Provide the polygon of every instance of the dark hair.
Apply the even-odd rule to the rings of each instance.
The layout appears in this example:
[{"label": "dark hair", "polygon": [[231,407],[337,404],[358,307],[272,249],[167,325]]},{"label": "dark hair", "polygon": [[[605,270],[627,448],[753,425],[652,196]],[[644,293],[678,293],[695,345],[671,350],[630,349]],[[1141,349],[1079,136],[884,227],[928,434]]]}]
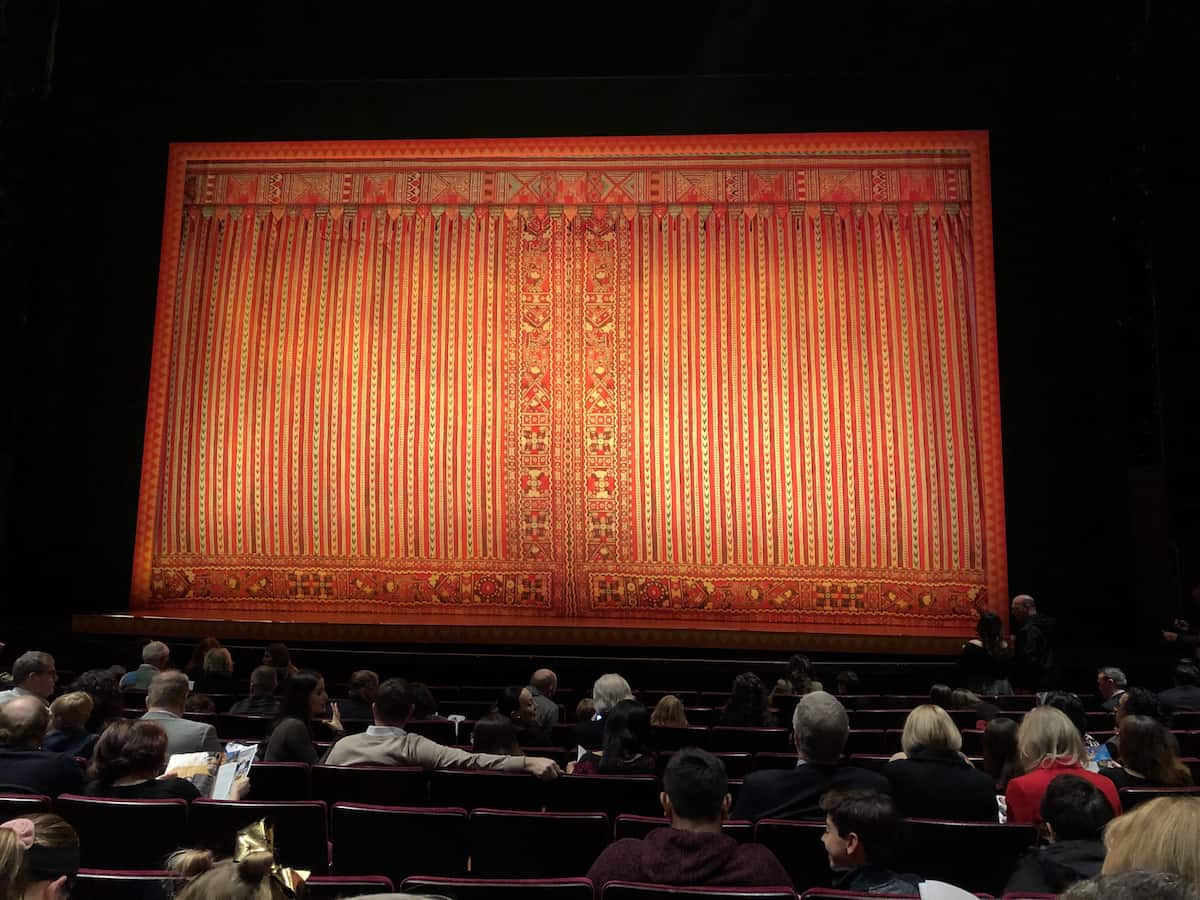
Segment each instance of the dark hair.
[{"label": "dark hair", "polygon": [[724,711],[722,719],[723,724],[731,726],[768,727],[775,723],[768,710],[768,699],[764,685],[757,675],[749,671],[736,676],[732,684],[731,697]]},{"label": "dark hair", "polygon": [[504,755],[515,755],[521,753],[511,718],[499,712],[491,712],[480,718],[476,723],[472,732],[472,748],[474,752]]},{"label": "dark hair", "polygon": [[1181,876],[1172,873],[1137,871],[1130,871],[1116,874],[1102,875],[1076,883],[1060,896],[1060,900],[1200,900],[1200,892]]},{"label": "dark hair", "polygon": [[133,721],[119,720],[110,725],[100,736],[95,746],[88,772],[89,778],[108,786],[118,779],[133,774],[148,772],[159,773],[166,764],[168,739],[163,728],[153,721],[139,719]]},{"label": "dark hair", "polygon": [[857,835],[869,863],[878,864],[886,862],[891,853],[898,832],[900,820],[891,796],[877,792],[856,790],[843,792],[831,791],[822,796],[820,806],[843,838],[852,833]]},{"label": "dark hair", "polygon": [[93,709],[85,728],[92,733],[100,733],[110,722],[122,718],[123,701],[119,687],[119,682],[125,671],[121,666],[116,666],[104,669],[90,669],[80,674],[67,691],[83,691],[93,699]]},{"label": "dark hair", "polygon": [[510,717],[514,717],[519,713],[520,705],[520,696],[525,687],[522,686],[510,685],[502,690],[496,701],[494,710]]},{"label": "dark hair", "polygon": [[635,700],[622,700],[611,709],[604,720],[604,742],[601,759],[596,769],[602,772],[621,768],[623,763],[649,752],[650,736],[650,716],[646,706]]},{"label": "dark hair", "polygon": [[322,679],[321,674],[311,671],[303,671],[290,676],[284,683],[276,722],[289,718],[297,718],[311,731],[312,722],[310,697]]},{"label": "dark hair", "polygon": [[1190,770],[1178,757],[1172,744],[1171,736],[1165,726],[1150,717],[1126,714],[1121,723],[1118,740],[1121,763],[1127,768],[1143,776],[1155,787],[1168,787],[1189,785],[1193,782]]},{"label": "dark hair", "polygon": [[682,749],[673,755],[668,763],[663,778],[663,787],[669,798],[674,811],[681,819],[709,822],[720,820],[722,802],[728,791],[728,778],[722,761],[705,750],[690,747]]},{"label": "dark hair", "polygon": [[1177,686],[1194,686],[1200,684],[1200,670],[1195,663],[1187,660],[1181,660],[1176,666],[1174,670],[1174,681]]},{"label": "dark hair", "polygon": [[185,712],[216,714],[216,709],[215,704],[211,697],[205,693],[195,693],[188,696],[185,702],[184,708]]},{"label": "dark hair", "polygon": [[368,695],[377,689],[380,682],[379,676],[371,670],[359,670],[352,673],[349,683],[349,695],[364,700],[371,700],[371,696],[364,696],[364,692]]},{"label": "dark hair", "polygon": [[1147,716],[1161,721],[1161,709],[1157,694],[1145,688],[1132,687],[1127,689],[1121,697],[1117,708],[1122,718],[1129,716]]},{"label": "dark hair", "polygon": [[932,686],[930,690],[929,698],[931,704],[947,709],[952,708],[953,691],[949,685],[939,683]]},{"label": "dark hair", "polygon": [[787,662],[785,670],[785,677],[792,685],[793,693],[799,695],[811,692],[814,678],[814,668],[809,658],[801,654],[793,654]]},{"label": "dark hair", "polygon": [[265,654],[270,660],[270,665],[278,669],[287,669],[291,664],[290,653],[286,645],[280,642],[272,642],[266,648]]},{"label": "dark hair", "polygon": [[836,683],[838,692],[844,694],[853,693],[854,689],[858,688],[860,684],[860,679],[858,673],[852,670],[843,670],[836,675]]},{"label": "dark hair", "polygon": [[209,650],[221,647],[219,640],[214,637],[205,637],[200,640],[194,648],[190,659],[186,667],[186,671],[193,671],[202,669],[205,657]]},{"label": "dark hair", "polygon": [[1007,655],[1007,648],[1005,648],[1002,635],[1003,623],[1001,619],[996,613],[989,611],[982,611],[977,622],[977,634],[984,649],[989,655],[994,657]]},{"label": "dark hair", "polygon": [[437,715],[437,703],[428,686],[419,682],[412,682],[410,686],[414,705],[412,717],[416,719],[426,719]]},{"label": "dark hair", "polygon": [[1019,724],[1011,718],[1000,716],[988,722],[983,732],[982,741],[983,770],[992,778],[999,792],[1004,792],[1010,779],[1021,773],[1018,770],[1018,748],[1017,737]]},{"label": "dark hair", "polygon": [[1041,705],[1056,708],[1063,712],[1071,721],[1081,736],[1086,735],[1088,726],[1087,714],[1081,699],[1075,694],[1064,691],[1050,691],[1045,696]]},{"label": "dark hair", "polygon": [[1053,827],[1055,840],[1077,840],[1100,841],[1104,826],[1115,816],[1112,807],[1106,797],[1095,785],[1081,777],[1065,774],[1051,780],[1040,803],[1040,816]]},{"label": "dark hair", "polygon": [[387,722],[402,723],[411,717],[415,703],[411,685],[403,678],[390,678],[381,683],[378,690],[374,701],[377,717]]}]

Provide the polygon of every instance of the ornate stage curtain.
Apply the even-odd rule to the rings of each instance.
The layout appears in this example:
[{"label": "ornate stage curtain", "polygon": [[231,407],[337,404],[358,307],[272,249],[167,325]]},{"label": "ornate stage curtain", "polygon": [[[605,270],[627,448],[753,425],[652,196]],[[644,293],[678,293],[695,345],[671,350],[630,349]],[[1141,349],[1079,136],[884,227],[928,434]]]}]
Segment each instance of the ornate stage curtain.
[{"label": "ornate stage curtain", "polygon": [[901,626],[917,634],[968,630],[1004,576],[991,295],[980,296],[971,149],[871,156],[809,152],[621,158],[413,158],[410,144],[394,158],[331,159],[289,144],[289,157],[175,151],[177,202],[169,204],[134,587],[135,606],[213,604],[239,608],[518,614],[802,626],[849,632]]}]

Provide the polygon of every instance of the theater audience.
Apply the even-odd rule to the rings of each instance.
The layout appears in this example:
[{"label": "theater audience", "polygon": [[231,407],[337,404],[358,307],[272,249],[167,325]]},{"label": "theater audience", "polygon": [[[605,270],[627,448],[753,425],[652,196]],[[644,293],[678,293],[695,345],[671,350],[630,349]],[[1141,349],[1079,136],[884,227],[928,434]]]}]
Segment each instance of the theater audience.
[{"label": "theater audience", "polygon": [[982,740],[983,770],[992,780],[997,793],[1003,795],[1010,780],[1020,773],[1018,758],[1018,723],[1008,717],[997,717],[988,723],[984,730]]},{"label": "theater audience", "polygon": [[170,650],[167,644],[160,641],[151,641],[142,648],[142,664],[136,669],[126,674],[120,681],[119,687],[123,690],[131,689],[142,690],[148,690],[153,678],[170,667]]},{"label": "theater audience", "polygon": [[1195,887],[1200,887],[1200,797],[1160,797],[1140,805],[1109,823],[1105,831],[1104,840],[1107,852],[1102,871],[1105,875],[1133,871],[1165,872],[1179,875]]},{"label": "theater audience", "polygon": [[0,707],[0,793],[30,793],[56,796],[61,793],[78,793],[83,787],[82,772],[71,755],[43,750],[42,744],[49,722],[49,712],[38,695],[17,697]]},{"label": "theater audience", "polygon": [[43,749],[53,752],[66,753],[74,757],[89,758],[99,735],[87,730],[86,726],[94,707],[91,697],[83,691],[74,691],[62,695],[54,700],[50,707],[51,722],[50,729],[43,742]]},{"label": "theater audience", "polygon": [[1013,666],[1013,649],[1003,637],[1003,622],[995,612],[985,611],[980,614],[976,629],[978,635],[963,645],[958,662],[959,681],[972,691],[982,694],[1012,694],[1011,674]]},{"label": "theater audience", "polygon": [[194,690],[199,693],[214,694],[231,694],[236,692],[236,688],[233,674],[233,661],[229,650],[222,647],[210,649],[204,659],[202,672],[199,678],[194,680]]},{"label": "theater audience", "polygon": [[392,678],[381,683],[374,706],[375,723],[362,734],[347,735],[336,742],[330,750],[325,761],[329,765],[350,766],[362,764],[420,766],[427,769],[442,768],[469,768],[525,771],[542,778],[554,778],[560,773],[554,760],[536,757],[471,753],[439,744],[423,736],[405,731],[404,727],[412,717],[413,699],[409,684],[402,679]]},{"label": "theater audience", "polygon": [[158,799],[179,798],[190,801],[201,796],[197,788],[187,780],[173,776],[160,778],[168,760],[166,732],[156,723],[142,719],[134,721],[122,720],[111,724],[100,737],[88,769],[89,782],[84,792],[90,796],[124,799]]},{"label": "theater audience", "polygon": [[550,732],[538,726],[532,694],[526,686],[509,686],[499,696],[493,710],[509,717],[511,721],[519,743],[523,746],[542,747],[551,745]]},{"label": "theater audience", "polygon": [[1039,614],[1033,596],[1023,594],[1013,598],[1011,608],[1011,618],[1014,630],[1013,681],[1017,686],[1036,691],[1053,687],[1057,672],[1052,642],[1052,638],[1056,623],[1054,619]]},{"label": "theater audience", "polygon": [[1164,716],[1169,716],[1178,711],[1193,711],[1200,710],[1200,668],[1193,662],[1184,660],[1176,665],[1173,675],[1174,687],[1161,692],[1157,697]]},{"label": "theater audience", "polygon": [[651,725],[665,727],[687,727],[688,723],[683,703],[678,697],[672,694],[662,696],[656,705],[651,717]]},{"label": "theater audience", "polygon": [[1068,775],[1052,780],[1041,800],[1040,811],[1048,841],[1046,845],[1032,849],[1023,856],[1005,888],[1005,894],[1042,893],[1056,895],[1078,881],[1099,875],[1105,856],[1105,850],[1102,838],[1104,827],[1113,817],[1113,810],[1105,796],[1094,786],[1084,779]]},{"label": "theater audience", "polygon": [[278,714],[279,702],[275,695],[277,687],[277,673],[274,667],[264,665],[253,669],[250,680],[250,696],[234,703],[230,708],[231,713],[239,715],[274,716]]},{"label": "theater audience", "polygon": [[880,773],[841,763],[849,729],[847,713],[839,701],[823,690],[801,696],[793,713],[793,737],[799,757],[798,765],[793,769],[755,771],[746,776],[733,815],[735,819],[756,821],[763,818],[821,819],[820,797],[827,791],[861,789],[890,793],[890,784]]},{"label": "theater audience", "polygon": [[[323,677],[319,673],[304,671],[291,676],[285,684],[277,718],[270,735],[265,756],[266,762],[302,762],[314,764],[319,760],[314,746],[313,726],[325,713],[328,698]],[[332,718],[325,724],[336,733],[342,733],[339,704],[333,702],[331,706]]]},{"label": "theater audience", "polygon": [[190,680],[197,683],[203,674],[205,658],[209,651],[221,646],[219,640],[214,637],[205,637],[200,640],[193,649],[191,656],[184,670]]},{"label": "theater audience", "polygon": [[1008,822],[1041,824],[1040,806],[1042,797],[1051,781],[1067,773],[1085,778],[1101,790],[1117,814],[1121,813],[1121,805],[1115,786],[1111,780],[1084,768],[1087,756],[1079,730],[1062,711],[1052,706],[1041,706],[1026,714],[1018,730],[1018,755],[1022,774],[1009,781],[1006,792]]},{"label": "theater audience", "polygon": [[1125,693],[1127,685],[1127,679],[1125,674],[1121,669],[1113,667],[1103,667],[1097,673],[1097,690],[1102,701],[1101,706],[1103,710],[1112,712],[1116,710],[1121,698]]},{"label": "theater audience", "polygon": [[80,853],[79,838],[73,827],[58,815],[41,812],[3,822],[0,826],[0,896],[8,900],[64,900],[70,895],[70,883],[79,871]]},{"label": "theater audience", "polygon": [[970,821],[997,821],[998,813],[994,784],[988,774],[974,768],[961,752],[961,734],[946,711],[937,705],[927,704],[915,708],[907,718],[901,739],[904,758],[893,760],[886,764],[883,773],[890,783],[896,807],[902,816]]},{"label": "theater audience", "polygon": [[594,682],[592,694],[594,706],[594,714],[589,718],[578,717],[575,732],[575,742],[586,750],[599,750],[604,744],[604,728],[603,719],[616,704],[623,700],[633,698],[628,682],[619,674],[611,673],[603,675]]},{"label": "theater audience", "polygon": [[[338,703],[340,715],[343,719],[360,720],[372,720],[372,708],[378,689],[380,681],[378,674],[370,670],[358,670],[351,675],[347,699]],[[426,718],[420,710],[414,718]]]},{"label": "theater audience", "polygon": [[720,717],[720,724],[726,726],[751,727],[775,727],[776,723],[775,717],[768,708],[767,693],[764,685],[757,675],[751,672],[746,672],[736,676],[732,683],[731,696]]},{"label": "theater audience", "polygon": [[55,660],[50,654],[39,651],[27,651],[15,660],[12,669],[13,688],[0,692],[0,706],[16,698],[32,696],[37,698],[45,704],[54,693],[58,678]]},{"label": "theater audience", "polygon": [[801,654],[793,654],[789,659],[785,668],[784,678],[788,681],[791,687],[790,693],[801,695],[823,690],[822,684],[815,680],[815,669],[808,657]]},{"label": "theater audience", "polygon": [[177,670],[158,673],[151,681],[146,699],[147,711],[141,719],[156,722],[165,731],[168,740],[167,755],[201,751],[220,752],[223,747],[212,725],[183,718],[189,690],[186,674]]},{"label": "theater audience", "polygon": [[1200,900],[1200,892],[1178,875],[1157,872],[1133,871],[1111,875],[1103,875],[1077,883],[1060,896],[1060,900]]},{"label": "theater audience", "polygon": [[558,679],[555,672],[547,668],[542,668],[535,671],[530,679],[529,689],[533,699],[537,724],[541,729],[548,732],[559,720],[559,710],[558,705],[553,699],[557,691]]},{"label": "theater audience", "polygon": [[575,774],[654,774],[657,770],[657,759],[651,748],[649,715],[645,706],[636,700],[628,699],[620,702],[613,708],[605,720],[605,737],[602,753],[588,752],[567,769]]},{"label": "theater audience", "polygon": [[706,751],[687,747],[674,755],[666,767],[660,800],[671,827],[656,828],[643,839],[622,838],[606,847],[587,873],[599,898],[605,884],[616,880],[680,886],[791,886],[789,875],[769,849],[755,843],[742,843],[722,833],[721,824],[729,815],[730,801],[726,774],[721,761]]},{"label": "theater audience", "polygon": [[826,829],[822,840],[834,873],[834,889],[876,895],[915,895],[919,893],[917,880],[899,875],[887,868],[900,829],[900,818],[891,798],[885,794],[867,791],[832,791],[821,798],[821,808],[825,813]]},{"label": "theater audience", "polygon": [[1119,735],[1120,765],[1101,769],[1101,774],[1114,782],[1118,789],[1132,787],[1171,787],[1191,785],[1193,781],[1189,767],[1181,762],[1172,743],[1170,733],[1162,724],[1149,717],[1132,715],[1122,718]]},{"label": "theater audience", "polygon": [[277,673],[278,690],[282,691],[283,686],[289,677],[298,673],[299,669],[291,662],[289,650],[284,643],[275,642],[268,645],[265,649],[262,664],[273,667]]},{"label": "theater audience", "polygon": [[592,697],[583,697],[578,701],[575,711],[575,721],[578,723],[590,721],[595,715],[595,705]]},{"label": "theater audience", "polygon": [[516,756],[522,753],[510,718],[498,712],[491,712],[480,718],[474,726],[471,737],[473,753],[482,754],[507,755]]}]

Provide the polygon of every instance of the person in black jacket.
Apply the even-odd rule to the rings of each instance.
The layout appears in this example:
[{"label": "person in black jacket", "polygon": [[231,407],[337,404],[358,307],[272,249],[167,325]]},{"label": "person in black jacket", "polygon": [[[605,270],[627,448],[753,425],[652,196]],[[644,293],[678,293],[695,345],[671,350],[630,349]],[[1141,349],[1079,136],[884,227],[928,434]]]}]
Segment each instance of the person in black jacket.
[{"label": "person in black jacket", "polygon": [[1192,661],[1182,660],[1176,666],[1174,672],[1174,687],[1159,693],[1158,700],[1164,714],[1168,716],[1177,711],[1191,711],[1200,710],[1200,669]]},{"label": "person in black jacket", "polygon": [[0,706],[0,792],[41,794],[53,797],[63,793],[80,793],[84,786],[83,772],[70,754],[45,751],[40,748],[49,723],[49,712],[38,696],[20,696]]},{"label": "person in black jacket", "polygon": [[1013,680],[1020,687],[1036,691],[1053,688],[1056,681],[1056,667],[1052,641],[1055,619],[1039,615],[1034,598],[1028,595],[1018,595],[1012,600],[1011,615],[1014,633]]},{"label": "person in black jacket", "polygon": [[1085,779],[1065,774],[1051,781],[1041,801],[1040,809],[1050,840],[1049,845],[1029,851],[1019,862],[1005,889],[1005,893],[1035,893],[1058,894],[1079,881],[1093,877],[1100,873],[1105,857],[1102,833],[1105,826],[1113,817],[1112,807],[1101,791]]},{"label": "person in black jacket", "polygon": [[878,773],[840,762],[849,732],[848,717],[843,705],[832,695],[823,691],[816,691],[799,698],[793,714],[793,735],[799,758],[796,768],[785,770],[763,770],[751,773],[745,778],[732,818],[755,821],[766,818],[821,820],[825,817],[820,805],[821,796],[833,788],[840,791],[864,790],[890,794],[891,790],[888,780]]},{"label": "person in black jacket", "polygon": [[998,814],[995,786],[988,774],[975,768],[961,753],[961,734],[947,712],[939,706],[928,704],[915,708],[907,718],[901,740],[905,758],[894,759],[885,766],[884,773],[891,785],[897,808],[902,816],[908,817],[997,822]]}]

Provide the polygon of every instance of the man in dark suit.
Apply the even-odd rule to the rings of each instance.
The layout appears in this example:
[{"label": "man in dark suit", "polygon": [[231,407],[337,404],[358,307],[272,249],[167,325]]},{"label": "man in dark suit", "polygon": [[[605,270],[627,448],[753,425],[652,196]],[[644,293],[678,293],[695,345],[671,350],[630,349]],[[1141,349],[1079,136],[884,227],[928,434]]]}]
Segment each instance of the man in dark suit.
[{"label": "man in dark suit", "polygon": [[1200,669],[1192,661],[1182,660],[1176,666],[1174,672],[1175,687],[1161,692],[1158,697],[1163,713],[1168,716],[1177,711],[1200,711]]},{"label": "man in dark suit", "polygon": [[62,793],[81,793],[84,786],[83,771],[70,754],[46,751],[40,748],[49,722],[49,713],[39,696],[19,696],[0,707],[0,792],[45,794],[52,797]]},{"label": "man in dark suit", "polygon": [[1125,694],[1127,687],[1127,679],[1125,673],[1120,669],[1113,667],[1104,667],[1097,672],[1097,682],[1098,692],[1102,701],[1101,706],[1104,711],[1115,712],[1120,703],[1120,698]]},{"label": "man in dark suit", "polygon": [[842,704],[828,692],[818,691],[804,695],[797,703],[793,715],[793,737],[799,756],[797,767],[789,770],[765,770],[754,772],[746,777],[731,819],[757,821],[764,818],[805,819],[821,820],[825,818],[819,799],[829,790],[864,790],[890,794],[890,784],[881,774],[858,767],[842,764],[841,760],[849,730],[848,716]]}]

